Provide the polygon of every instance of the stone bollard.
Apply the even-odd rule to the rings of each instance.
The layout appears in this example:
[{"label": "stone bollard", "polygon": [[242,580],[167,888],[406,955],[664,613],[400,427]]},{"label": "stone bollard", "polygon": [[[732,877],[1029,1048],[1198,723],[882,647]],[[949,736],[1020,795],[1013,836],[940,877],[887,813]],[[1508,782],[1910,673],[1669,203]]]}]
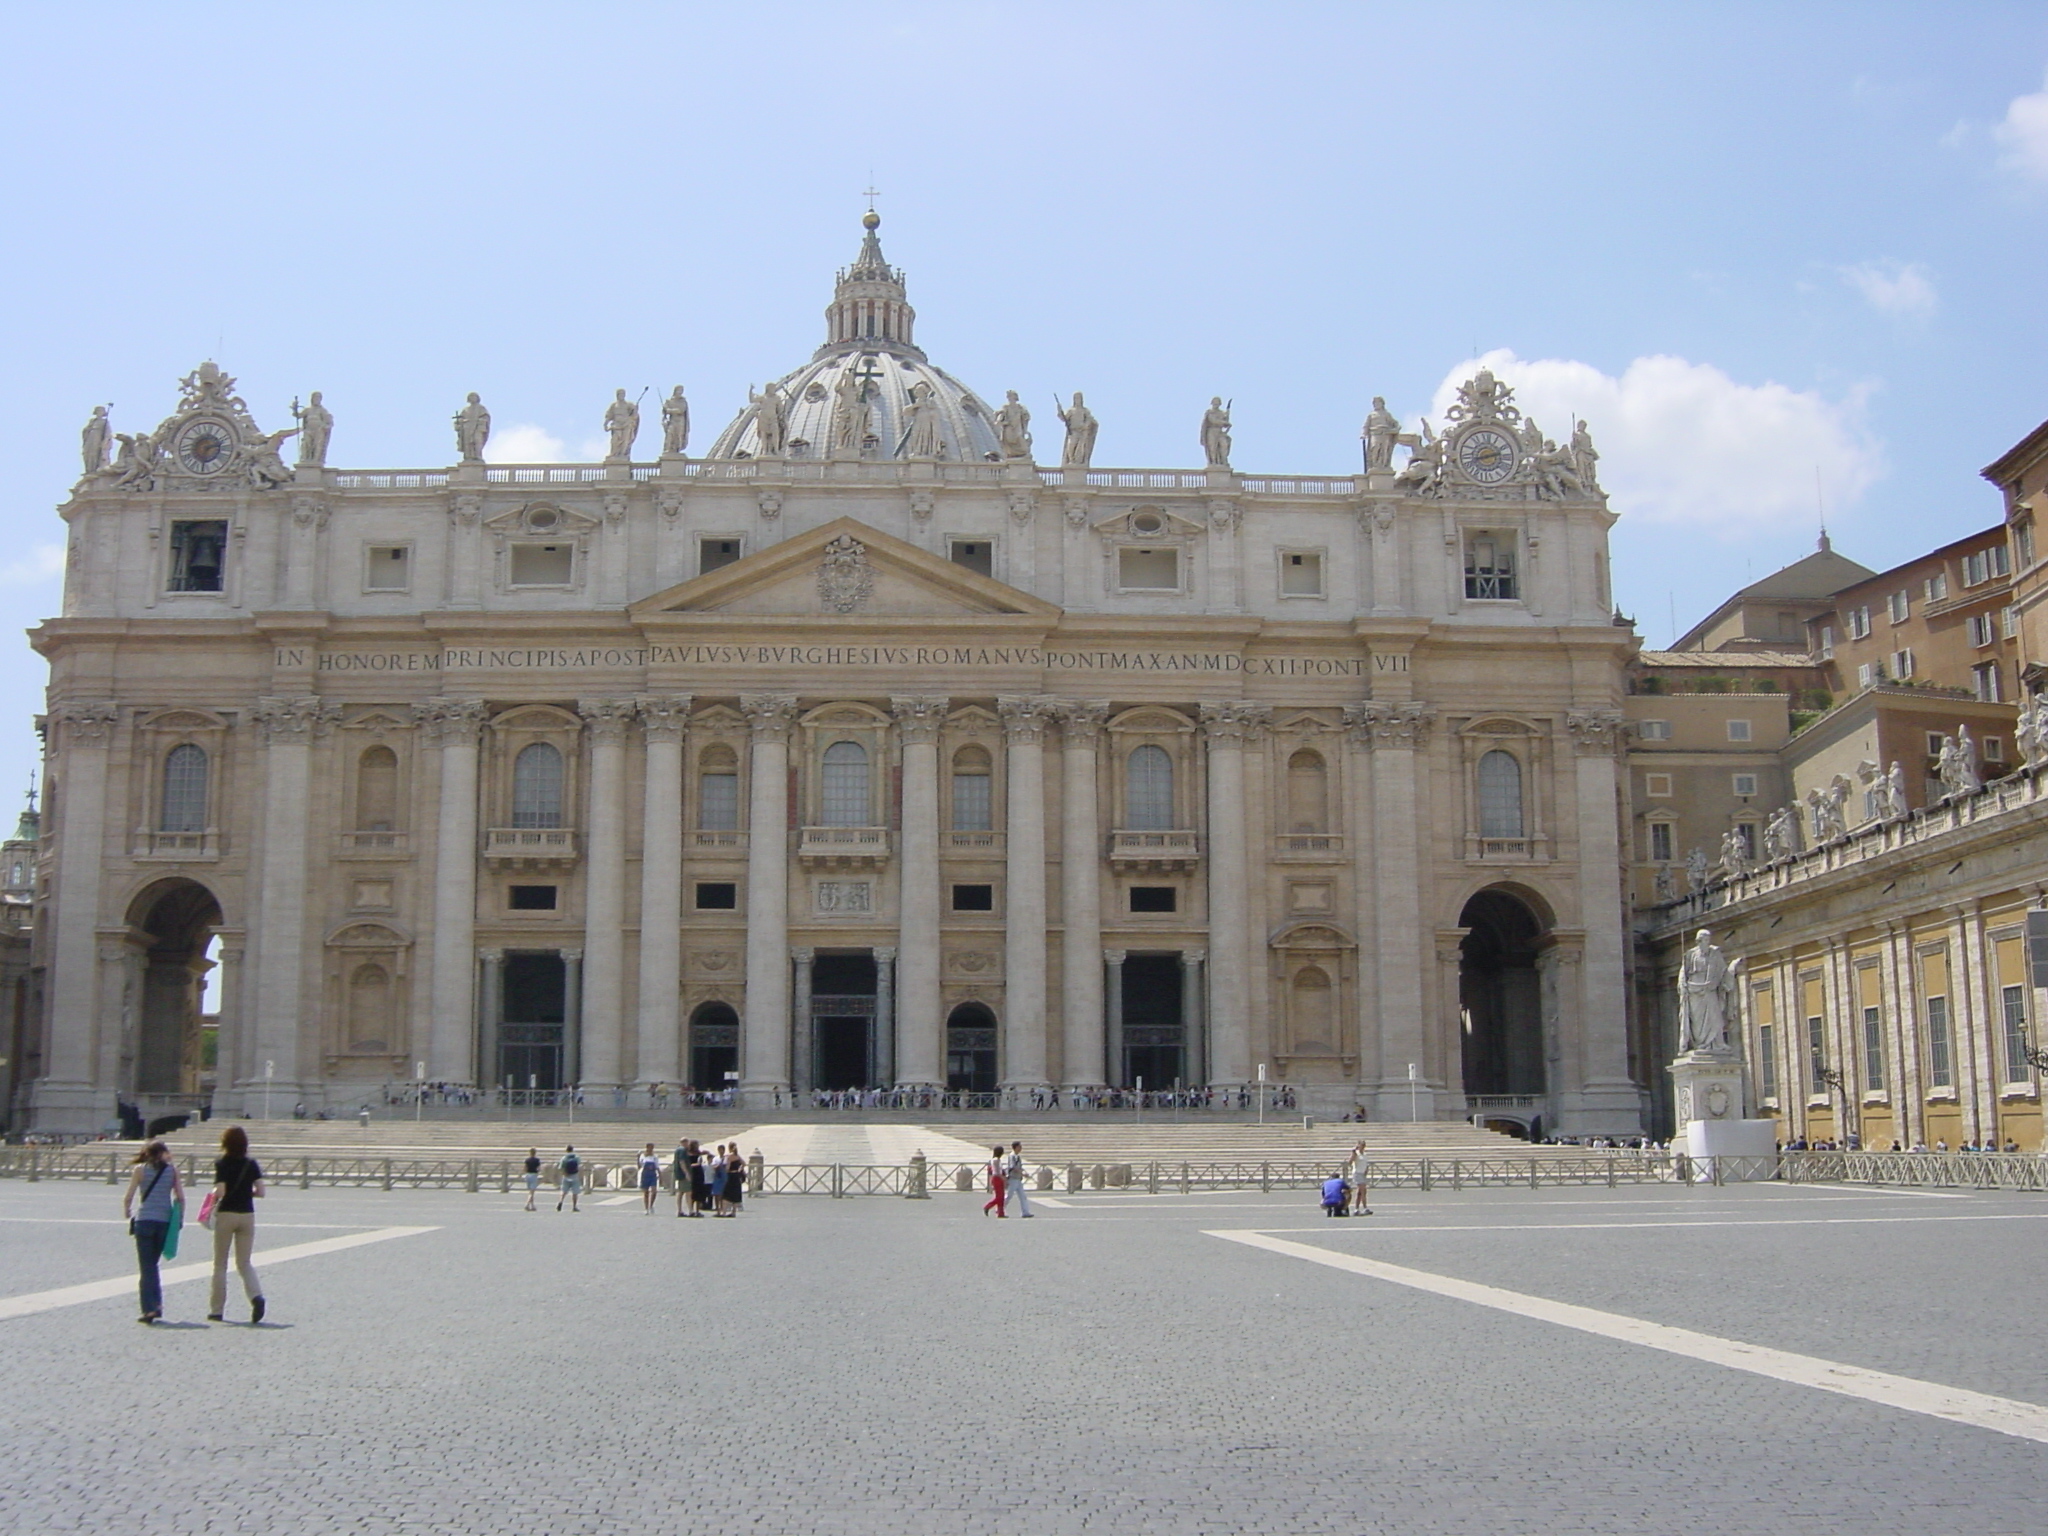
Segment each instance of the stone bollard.
[{"label": "stone bollard", "polygon": [[29,1153],[27,1178],[28,1182],[38,1182],[40,1178],[40,1148],[31,1148]]},{"label": "stone bollard", "polygon": [[974,1192],[974,1171],[972,1167],[964,1165],[956,1171],[955,1180],[955,1187],[958,1192]]},{"label": "stone bollard", "polygon": [[758,1149],[747,1159],[747,1184],[745,1192],[757,1196],[764,1196],[767,1192],[765,1181],[765,1160],[763,1155]]},{"label": "stone bollard", "polygon": [[1053,1188],[1055,1175],[1053,1169],[1048,1165],[1041,1165],[1036,1169],[1035,1178],[1035,1188],[1041,1191],[1047,1191]]},{"label": "stone bollard", "polygon": [[930,1199],[928,1183],[928,1162],[924,1153],[918,1149],[909,1160],[906,1199]]},{"label": "stone bollard", "polygon": [[1079,1192],[1083,1187],[1083,1173],[1079,1164],[1069,1164],[1066,1170],[1066,1176],[1065,1187],[1068,1192]]},{"label": "stone bollard", "polygon": [[1106,1183],[1106,1170],[1103,1164],[1092,1165],[1090,1170],[1089,1181],[1090,1187],[1099,1190],[1104,1188]]},{"label": "stone bollard", "polygon": [[365,1104],[359,1111],[359,1123],[361,1128],[367,1130],[371,1121],[371,1115],[369,1107]]},{"label": "stone bollard", "polygon": [[511,1188],[510,1160],[500,1160],[498,1189],[500,1193],[509,1193]]},{"label": "stone bollard", "polygon": [[470,1193],[478,1193],[480,1187],[479,1183],[478,1160],[470,1159],[468,1163],[466,1181],[466,1191]]},{"label": "stone bollard", "polygon": [[118,1182],[118,1173],[119,1153],[109,1153],[106,1182],[110,1187]]}]

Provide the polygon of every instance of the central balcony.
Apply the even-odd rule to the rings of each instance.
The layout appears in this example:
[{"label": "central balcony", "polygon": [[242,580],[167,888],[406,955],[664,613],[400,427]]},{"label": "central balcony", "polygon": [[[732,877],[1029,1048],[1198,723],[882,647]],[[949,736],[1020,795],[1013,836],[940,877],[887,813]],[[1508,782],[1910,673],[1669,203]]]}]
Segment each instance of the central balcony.
[{"label": "central balcony", "polygon": [[491,828],[486,833],[484,854],[487,861],[516,868],[572,867],[578,857],[575,831],[564,828]]},{"label": "central balcony", "polygon": [[1200,861],[1199,834],[1191,829],[1181,830],[1113,830],[1109,836],[1108,855],[1113,867],[1143,870],[1189,870],[1195,868]]},{"label": "central balcony", "polygon": [[798,848],[799,860],[808,868],[880,867],[888,862],[891,849],[891,831],[885,827],[841,826],[806,826],[801,829]]}]

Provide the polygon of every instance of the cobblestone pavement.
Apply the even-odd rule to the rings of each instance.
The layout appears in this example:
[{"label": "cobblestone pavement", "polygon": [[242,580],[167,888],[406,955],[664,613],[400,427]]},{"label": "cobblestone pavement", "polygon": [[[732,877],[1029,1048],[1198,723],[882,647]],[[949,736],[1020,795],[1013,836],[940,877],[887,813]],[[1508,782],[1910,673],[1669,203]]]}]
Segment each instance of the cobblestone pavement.
[{"label": "cobblestone pavement", "polygon": [[[2048,1405],[2048,1337],[2031,1315],[2048,1243],[2048,1198],[1755,1188],[1387,1193],[1372,1220],[1324,1222],[1304,1194],[1062,1196],[1030,1224],[979,1217],[979,1198],[751,1201],[739,1222],[642,1216],[637,1197],[594,1197],[579,1216],[520,1212],[520,1195],[277,1189],[265,1207],[259,1245],[273,1249],[396,1224],[435,1230],[278,1265],[265,1277],[275,1325],[251,1330],[235,1287],[227,1325],[139,1328],[131,1293],[0,1321],[6,1464],[0,1519],[9,1531],[595,1533],[624,1531],[1031,1536],[1070,1532],[1733,1532],[2040,1533],[2048,1446],[1599,1338],[1204,1235],[1253,1227],[1337,1251],[1959,1387]],[[0,1300],[129,1273],[117,1191],[102,1186],[0,1184]],[[204,1281],[169,1288],[168,1318],[199,1323]]]}]

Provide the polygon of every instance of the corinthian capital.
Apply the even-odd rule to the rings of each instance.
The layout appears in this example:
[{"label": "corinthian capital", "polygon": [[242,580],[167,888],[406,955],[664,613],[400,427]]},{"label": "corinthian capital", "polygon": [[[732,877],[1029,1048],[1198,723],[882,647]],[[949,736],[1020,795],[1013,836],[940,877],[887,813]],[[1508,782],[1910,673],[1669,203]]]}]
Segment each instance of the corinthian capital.
[{"label": "corinthian capital", "polygon": [[260,699],[253,716],[263,731],[266,745],[303,745],[318,736],[322,736],[340,719],[342,711],[339,705],[314,696],[266,697]]},{"label": "corinthian capital", "polygon": [[1621,748],[1624,717],[1621,712],[1609,710],[1570,711],[1565,721],[1576,751],[1580,756],[1614,756]]},{"label": "corinthian capital", "polygon": [[430,744],[443,747],[473,745],[485,716],[485,706],[483,700],[437,697],[415,704],[412,708],[414,720],[422,729]]},{"label": "corinthian capital", "polygon": [[1056,717],[1056,701],[1043,697],[1009,696],[997,698],[997,709],[1007,740],[1013,744],[1036,744],[1042,742],[1046,731]]},{"label": "corinthian capital", "polygon": [[50,713],[62,728],[61,740],[66,746],[103,747],[107,745],[119,716],[118,706],[110,701],[70,701],[54,706]]},{"label": "corinthian capital", "polygon": [[628,698],[579,699],[578,711],[585,721],[594,742],[605,744],[622,743],[636,711],[635,700]]},{"label": "corinthian capital", "polygon": [[754,739],[758,741],[785,741],[798,711],[796,696],[776,694],[748,694],[741,696],[740,707],[749,724]]},{"label": "corinthian capital", "polygon": [[1201,728],[1212,746],[1241,747],[1262,739],[1271,715],[1270,706],[1237,701],[1202,703],[1199,707]]},{"label": "corinthian capital", "polygon": [[1430,724],[1435,714],[1434,706],[1420,702],[1387,703],[1368,702],[1345,706],[1344,726],[1353,741],[1370,749],[1385,747],[1413,751],[1426,743]]},{"label": "corinthian capital", "polygon": [[1069,746],[1092,745],[1098,742],[1111,709],[1110,701],[1105,700],[1060,700],[1055,703],[1054,710],[1059,721],[1064,739]]},{"label": "corinthian capital", "polygon": [[641,695],[634,701],[645,739],[649,742],[681,742],[686,735],[692,702],[691,696],[663,696]]},{"label": "corinthian capital", "polygon": [[891,711],[897,723],[903,745],[930,744],[936,741],[950,709],[950,698],[943,696],[891,696],[890,701]]}]

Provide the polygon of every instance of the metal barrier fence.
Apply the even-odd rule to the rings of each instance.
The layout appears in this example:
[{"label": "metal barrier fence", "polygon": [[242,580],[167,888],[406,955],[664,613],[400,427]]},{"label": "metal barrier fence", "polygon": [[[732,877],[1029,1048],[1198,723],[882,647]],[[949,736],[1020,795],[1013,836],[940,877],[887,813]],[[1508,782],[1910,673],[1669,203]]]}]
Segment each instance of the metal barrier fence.
[{"label": "metal barrier fence", "polygon": [[[1461,1189],[1467,1187],[1543,1187],[1664,1183],[1717,1185],[1756,1180],[2048,1192],[2048,1156],[1939,1153],[1792,1152],[1760,1157],[1687,1158],[1659,1152],[1619,1151],[1588,1156],[1467,1159],[1372,1159],[1365,1170],[1369,1188]],[[1188,1193],[1198,1190],[1310,1190],[1346,1168],[1342,1161],[1086,1163],[1035,1165],[1030,1189],[1060,1194],[1099,1190]],[[280,1186],[489,1190],[506,1193],[523,1186],[522,1158],[279,1156],[263,1159],[267,1178]],[[844,1198],[879,1195],[911,1198],[982,1190],[984,1164],[913,1160],[904,1164],[771,1164],[749,1161],[747,1196],[804,1195]],[[0,1146],[0,1178],[81,1180],[120,1184],[131,1168],[132,1146],[89,1142],[78,1146]],[[583,1164],[585,1191],[630,1190],[638,1185],[636,1164]],[[663,1164],[660,1188],[672,1193],[672,1168]],[[542,1177],[554,1189],[559,1178],[551,1165]]]}]

